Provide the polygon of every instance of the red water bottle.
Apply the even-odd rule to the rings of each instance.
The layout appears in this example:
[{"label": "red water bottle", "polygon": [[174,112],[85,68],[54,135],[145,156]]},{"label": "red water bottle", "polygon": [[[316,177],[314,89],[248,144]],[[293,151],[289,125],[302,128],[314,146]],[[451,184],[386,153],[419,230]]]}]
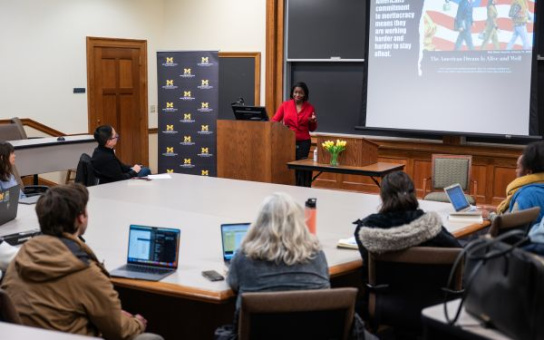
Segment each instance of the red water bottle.
[{"label": "red water bottle", "polygon": [[316,233],[316,203],[317,199],[315,198],[309,198],[305,203],[305,217],[307,226],[310,232],[311,233],[315,235]]}]

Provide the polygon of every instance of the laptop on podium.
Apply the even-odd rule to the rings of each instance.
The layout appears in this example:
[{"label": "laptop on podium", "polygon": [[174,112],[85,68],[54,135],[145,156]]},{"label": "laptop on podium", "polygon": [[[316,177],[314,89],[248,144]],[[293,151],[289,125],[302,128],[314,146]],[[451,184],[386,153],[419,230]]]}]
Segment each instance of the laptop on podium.
[{"label": "laptop on podium", "polygon": [[113,277],[119,277],[152,281],[158,281],[175,272],[178,266],[179,251],[180,229],[165,228],[137,225],[131,225],[129,233],[127,264],[114,270],[109,274]]}]

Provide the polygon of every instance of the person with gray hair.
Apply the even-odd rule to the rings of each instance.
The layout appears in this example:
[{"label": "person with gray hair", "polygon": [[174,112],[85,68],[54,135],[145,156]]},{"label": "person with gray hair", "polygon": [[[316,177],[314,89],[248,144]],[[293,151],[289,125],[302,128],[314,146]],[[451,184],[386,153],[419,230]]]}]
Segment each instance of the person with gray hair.
[{"label": "person with gray hair", "polygon": [[[252,224],[239,249],[231,262],[227,282],[232,289],[238,293],[235,316],[233,325],[226,325],[217,329],[214,336],[215,340],[236,339],[239,310],[241,306],[241,294],[247,292],[280,291],[296,290],[325,289],[330,288],[329,273],[326,257],[316,236],[311,234],[306,226],[303,207],[289,195],[285,193],[274,193],[264,199],[256,219]],[[356,314],[353,322],[349,339],[356,340],[371,340],[376,338],[365,330],[364,321]]]},{"label": "person with gray hair", "polygon": [[303,207],[287,194],[283,193],[275,193],[265,199],[256,218],[231,263],[227,280],[230,287],[238,293],[236,307],[240,309],[241,294],[245,292],[279,291],[330,288],[328,265],[320,244],[316,237],[309,232],[305,223]]}]

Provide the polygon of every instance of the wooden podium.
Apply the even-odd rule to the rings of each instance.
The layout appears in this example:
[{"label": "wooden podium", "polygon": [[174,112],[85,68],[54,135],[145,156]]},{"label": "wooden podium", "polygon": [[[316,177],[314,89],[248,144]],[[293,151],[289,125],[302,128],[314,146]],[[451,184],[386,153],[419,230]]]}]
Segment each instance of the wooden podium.
[{"label": "wooden podium", "polygon": [[293,132],[282,124],[275,122],[264,122],[229,120],[217,120],[217,177],[294,185],[294,173],[288,169],[286,163],[295,160],[295,137]]},{"label": "wooden podium", "polygon": [[345,138],[322,136],[317,136],[317,142],[316,146],[318,149],[318,163],[326,164],[330,163],[330,154],[322,148],[322,143],[328,140],[336,142],[337,139],[344,140],[347,142],[346,148],[339,156],[339,164],[349,166],[359,166],[359,167],[377,163],[378,159],[378,145],[363,138]]}]

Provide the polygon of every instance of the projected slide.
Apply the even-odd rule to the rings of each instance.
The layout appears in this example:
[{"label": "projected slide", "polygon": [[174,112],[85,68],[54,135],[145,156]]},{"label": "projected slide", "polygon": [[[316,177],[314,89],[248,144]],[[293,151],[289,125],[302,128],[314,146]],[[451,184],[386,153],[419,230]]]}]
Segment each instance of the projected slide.
[{"label": "projected slide", "polygon": [[369,39],[367,115],[366,127],[459,132],[482,134],[517,135],[524,136],[529,134],[529,108],[535,0],[376,0],[371,3]]}]

